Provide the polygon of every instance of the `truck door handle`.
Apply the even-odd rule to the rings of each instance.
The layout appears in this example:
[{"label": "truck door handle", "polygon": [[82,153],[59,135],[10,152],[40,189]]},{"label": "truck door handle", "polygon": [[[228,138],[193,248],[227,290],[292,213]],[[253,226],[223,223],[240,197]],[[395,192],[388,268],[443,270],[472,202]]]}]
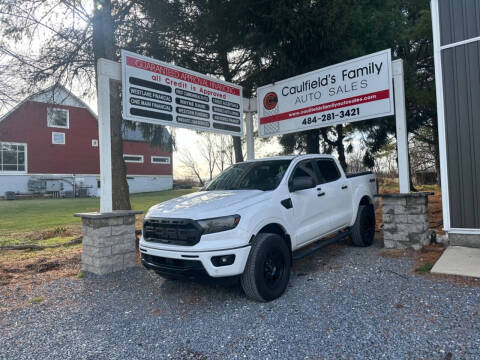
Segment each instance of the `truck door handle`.
[{"label": "truck door handle", "polygon": [[344,185],[340,188],[343,189],[341,190],[346,189],[349,187],[346,185]]},{"label": "truck door handle", "polygon": [[325,194],[325,192],[321,192],[316,195],[319,197],[326,195]]}]

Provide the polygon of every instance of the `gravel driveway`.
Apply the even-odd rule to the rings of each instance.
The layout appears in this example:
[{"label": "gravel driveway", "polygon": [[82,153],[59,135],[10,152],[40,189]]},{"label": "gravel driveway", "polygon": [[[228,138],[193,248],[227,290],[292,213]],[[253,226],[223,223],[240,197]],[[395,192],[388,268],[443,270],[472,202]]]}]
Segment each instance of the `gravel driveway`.
[{"label": "gravel driveway", "polygon": [[[289,287],[285,295],[276,301],[266,304],[251,302],[234,286],[197,284],[189,282],[163,280],[153,273],[138,268],[103,278],[65,279],[41,284],[29,297],[42,296],[45,301],[31,304],[25,298],[23,306],[0,313],[0,358],[17,359],[147,359],[378,359],[480,359],[480,287],[454,284],[450,281],[412,274],[412,260],[379,257],[379,245],[362,250],[341,243],[295,263]],[[24,296],[19,288],[18,297]]]}]

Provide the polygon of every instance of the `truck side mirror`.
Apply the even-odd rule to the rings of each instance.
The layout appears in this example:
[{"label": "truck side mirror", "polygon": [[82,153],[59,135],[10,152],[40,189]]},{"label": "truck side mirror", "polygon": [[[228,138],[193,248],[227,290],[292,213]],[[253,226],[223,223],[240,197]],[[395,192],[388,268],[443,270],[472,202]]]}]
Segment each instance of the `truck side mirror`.
[{"label": "truck side mirror", "polygon": [[308,176],[304,176],[302,177],[296,177],[292,179],[289,183],[289,192],[293,192],[301,190],[313,188],[317,185],[315,181],[312,177]]}]

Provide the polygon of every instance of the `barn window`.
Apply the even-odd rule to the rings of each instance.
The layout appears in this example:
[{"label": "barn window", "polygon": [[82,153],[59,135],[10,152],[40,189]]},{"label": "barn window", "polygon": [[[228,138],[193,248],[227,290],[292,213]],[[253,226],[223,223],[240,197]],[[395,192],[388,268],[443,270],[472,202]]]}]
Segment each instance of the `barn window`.
[{"label": "barn window", "polygon": [[0,142],[0,172],[26,172],[27,168],[27,144],[4,142]]},{"label": "barn window", "polygon": [[142,163],[144,162],[144,158],[143,155],[138,155],[124,154],[123,157],[125,162],[130,163]]},{"label": "barn window", "polygon": [[53,108],[48,108],[47,111],[47,121],[48,127],[67,128],[69,128],[69,111],[65,109]]},{"label": "barn window", "polygon": [[56,132],[52,132],[52,144],[65,144],[65,133]]},{"label": "barn window", "polygon": [[156,156],[152,156],[151,159],[151,163],[154,164],[170,164],[170,157]]}]

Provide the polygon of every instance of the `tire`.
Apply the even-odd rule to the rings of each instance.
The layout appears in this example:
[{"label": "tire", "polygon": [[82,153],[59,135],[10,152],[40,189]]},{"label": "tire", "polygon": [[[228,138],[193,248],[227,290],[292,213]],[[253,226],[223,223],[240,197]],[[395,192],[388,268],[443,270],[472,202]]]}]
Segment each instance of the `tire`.
[{"label": "tire", "polygon": [[358,211],[356,220],[354,224],[351,229],[351,235],[352,241],[355,246],[364,247],[370,246],[373,243],[375,234],[375,215],[374,210],[372,205],[360,205]]},{"label": "tire", "polygon": [[242,288],[248,298],[261,302],[266,302],[271,301],[281,296],[284,292],[288,284],[290,276],[291,260],[291,255],[290,250],[283,238],[276,234],[266,233],[262,233],[257,235],[251,249],[244,272],[240,279]]}]

